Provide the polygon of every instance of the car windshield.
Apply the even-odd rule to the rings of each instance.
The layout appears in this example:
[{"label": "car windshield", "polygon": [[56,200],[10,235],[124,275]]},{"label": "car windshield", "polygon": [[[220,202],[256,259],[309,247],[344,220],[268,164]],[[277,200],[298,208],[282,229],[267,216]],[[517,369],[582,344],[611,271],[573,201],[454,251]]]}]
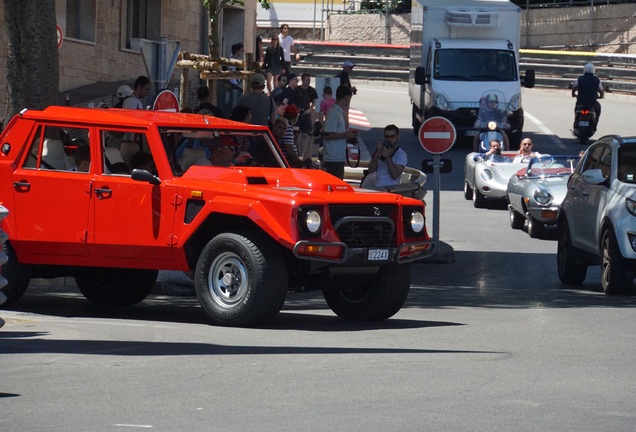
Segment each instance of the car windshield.
[{"label": "car windshield", "polygon": [[482,49],[463,49],[440,49],[436,51],[434,67],[434,78],[438,80],[461,81],[517,81],[517,67],[514,51],[510,50]]},{"label": "car windshield", "polygon": [[527,172],[527,177],[545,177],[568,176],[573,172],[580,159],[580,156],[544,156],[537,158],[533,158],[530,163]]},{"label": "car windshield", "polygon": [[191,165],[214,165],[208,162],[213,149],[220,146],[235,155],[232,162],[225,166],[252,166],[276,168],[285,168],[286,164],[277,146],[269,135],[264,131],[259,131],[204,129],[162,128],[160,132],[166,153],[170,162],[175,176],[181,176]]}]

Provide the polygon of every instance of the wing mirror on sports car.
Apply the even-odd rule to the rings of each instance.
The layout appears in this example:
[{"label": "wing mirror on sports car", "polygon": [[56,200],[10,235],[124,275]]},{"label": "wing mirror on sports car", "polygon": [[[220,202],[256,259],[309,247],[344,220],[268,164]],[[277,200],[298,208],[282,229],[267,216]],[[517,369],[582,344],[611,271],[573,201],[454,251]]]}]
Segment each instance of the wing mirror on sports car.
[{"label": "wing mirror on sports car", "polygon": [[140,169],[133,169],[131,175],[132,179],[134,180],[147,182],[153,185],[157,185],[161,184],[160,179],[146,170]]}]

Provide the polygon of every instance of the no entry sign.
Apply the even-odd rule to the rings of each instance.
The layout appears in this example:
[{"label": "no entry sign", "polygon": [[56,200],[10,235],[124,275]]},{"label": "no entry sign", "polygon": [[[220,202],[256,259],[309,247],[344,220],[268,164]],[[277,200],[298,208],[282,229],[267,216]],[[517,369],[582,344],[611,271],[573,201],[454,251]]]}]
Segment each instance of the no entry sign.
[{"label": "no entry sign", "polygon": [[179,104],[177,98],[173,92],[169,90],[163,90],[156,98],[152,109],[158,111],[179,112]]},{"label": "no entry sign", "polygon": [[454,126],[448,119],[441,117],[431,117],[423,123],[419,131],[419,141],[423,148],[430,153],[435,154],[441,154],[451,149],[456,139],[456,131]]}]

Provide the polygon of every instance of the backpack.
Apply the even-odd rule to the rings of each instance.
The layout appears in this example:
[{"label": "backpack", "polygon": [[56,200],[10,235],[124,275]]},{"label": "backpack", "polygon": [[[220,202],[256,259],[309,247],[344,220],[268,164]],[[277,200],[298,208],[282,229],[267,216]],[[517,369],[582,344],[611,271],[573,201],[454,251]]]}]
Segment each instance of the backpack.
[{"label": "backpack", "polygon": [[126,96],[118,101],[117,104],[114,105],[113,108],[123,108],[123,105],[124,101],[130,97],[132,96]]}]

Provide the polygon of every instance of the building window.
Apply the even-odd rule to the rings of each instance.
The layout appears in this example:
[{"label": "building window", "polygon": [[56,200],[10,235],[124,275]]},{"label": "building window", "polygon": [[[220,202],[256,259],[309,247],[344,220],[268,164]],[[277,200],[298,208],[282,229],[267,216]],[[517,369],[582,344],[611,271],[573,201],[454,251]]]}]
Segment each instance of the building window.
[{"label": "building window", "polygon": [[66,0],[66,37],[73,39],[91,42],[95,43],[96,23],[96,0]]},{"label": "building window", "polygon": [[161,0],[127,0],[126,3],[126,48],[135,50],[139,50],[139,39],[158,40],[161,34]]}]

